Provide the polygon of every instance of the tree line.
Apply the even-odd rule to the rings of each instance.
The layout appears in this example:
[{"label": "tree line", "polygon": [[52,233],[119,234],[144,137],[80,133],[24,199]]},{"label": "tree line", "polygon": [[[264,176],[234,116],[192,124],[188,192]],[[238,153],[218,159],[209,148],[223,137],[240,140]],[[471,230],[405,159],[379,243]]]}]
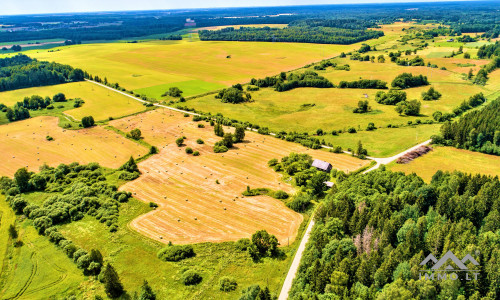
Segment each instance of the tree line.
[{"label": "tree line", "polygon": [[199,31],[200,39],[204,41],[210,40],[229,41],[254,41],[277,42],[319,43],[320,44],[351,44],[371,39],[378,38],[384,35],[383,31],[363,30],[358,30],[342,28],[328,27],[298,26],[291,26],[284,28],[276,28],[264,27],[260,28],[252,27],[242,27],[238,29],[231,27],[224,28],[219,30],[203,30]]},{"label": "tree line", "polygon": [[[500,155],[500,97],[480,110],[476,110],[468,113],[456,121],[452,122],[449,121],[442,125],[439,135],[432,136],[433,143],[446,145],[455,147],[489,154]],[[466,105],[479,105],[484,102],[482,98],[473,96]]]},{"label": "tree line", "polygon": [[0,59],[0,91],[6,91],[30,87],[51,85],[63,83],[80,81],[84,80],[85,74],[81,69],[75,69],[68,65],[65,65],[53,62],[39,61],[22,54],[19,54],[11,58],[6,58]]}]

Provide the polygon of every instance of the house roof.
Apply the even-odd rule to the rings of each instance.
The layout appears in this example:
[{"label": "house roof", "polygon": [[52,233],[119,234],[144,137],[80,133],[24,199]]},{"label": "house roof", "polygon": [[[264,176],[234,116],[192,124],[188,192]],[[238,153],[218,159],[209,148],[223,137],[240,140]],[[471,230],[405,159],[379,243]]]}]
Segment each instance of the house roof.
[{"label": "house roof", "polygon": [[332,182],[327,181],[323,183],[330,188],[333,187],[334,183]]},{"label": "house roof", "polygon": [[322,170],[328,170],[329,167],[331,167],[331,164],[325,161],[320,160],[316,159],[315,159],[312,164],[312,166]]}]

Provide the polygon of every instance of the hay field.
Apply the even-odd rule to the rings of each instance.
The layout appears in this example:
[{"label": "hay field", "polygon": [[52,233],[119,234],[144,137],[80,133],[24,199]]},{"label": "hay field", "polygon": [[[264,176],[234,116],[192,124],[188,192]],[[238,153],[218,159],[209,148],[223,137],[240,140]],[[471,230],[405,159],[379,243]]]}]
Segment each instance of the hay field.
[{"label": "hay field", "polygon": [[[137,43],[107,43],[76,45],[61,47],[56,52],[38,51],[27,52],[27,54],[41,60],[55,61],[81,68],[102,78],[106,77],[111,82],[117,82],[123,87],[134,90],[166,84],[196,80],[227,86],[239,82],[247,82],[253,77],[262,77],[297,68],[309,63],[340,54],[341,52],[359,48],[359,44],[349,45],[329,45],[290,43],[244,42],[193,41],[183,40],[181,41],[152,41]],[[229,54],[232,58],[226,58]]]},{"label": "hay field", "polygon": [[[147,149],[109,130],[99,127],[76,130],[64,130],[58,126],[58,117],[43,116],[15,122],[0,126],[0,134],[1,140],[0,149],[3,159],[0,165],[0,175],[11,176],[20,168],[27,167],[31,171],[38,171],[39,167],[45,163],[51,166],[56,166],[62,163],[68,164],[74,162],[86,163],[97,162],[106,167],[116,168],[123,164],[130,156],[139,157],[147,153]],[[53,141],[46,141],[46,135],[53,137]]]},{"label": "hay field", "polygon": [[[138,218],[131,222],[131,226],[142,234],[165,243],[171,241],[178,244],[229,241],[251,236],[256,230],[265,229],[276,236],[283,246],[294,240],[303,216],[290,210],[280,201],[267,196],[245,197],[241,195],[248,185],[252,188],[265,187],[276,190],[281,189],[293,194],[292,186],[280,180],[280,175],[267,166],[267,161],[273,158],[280,158],[292,152],[309,153],[312,157],[330,161],[334,167],[352,171],[368,163],[346,155],[341,155],[318,150],[308,150],[300,145],[253,133],[248,131],[244,143],[237,144],[235,148],[226,153],[217,154],[212,151],[213,144],[220,139],[213,134],[213,128],[206,122],[206,128],[197,128],[197,123],[179,113],[157,110],[123,119],[112,121],[111,125],[125,131],[140,127],[147,142],[160,146],[160,155],[155,155],[139,164],[142,175],[137,180],[127,183],[120,188],[135,193],[134,197],[146,202],[157,202],[161,208]],[[183,135],[187,137],[184,147],[177,147],[173,140]],[[200,156],[196,157],[185,153],[185,146],[200,152]],[[195,142],[200,137],[206,144],[200,145]]]},{"label": "hay field", "polygon": [[116,118],[145,110],[145,108],[141,103],[130,98],[90,82],[74,82],[70,83],[49,86],[28,88],[4,92],[0,92],[0,102],[8,106],[12,106],[17,102],[23,100],[25,96],[38,95],[43,97],[47,96],[51,97],[57,93],[61,92],[65,94],[67,99],[74,98],[82,98],[85,102],[81,107],[65,111],[65,114],[69,115],[78,120],[89,115],[93,116],[96,121],[102,120],[106,120],[110,117]]},{"label": "hay field", "polygon": [[430,182],[435,172],[439,170],[446,171],[453,171],[455,170],[475,174],[479,173],[487,175],[500,176],[500,157],[451,147],[435,147],[434,150],[422,156],[407,164],[394,164],[389,165],[391,170],[396,171],[401,171],[407,174],[415,173],[423,178],[426,182]]}]

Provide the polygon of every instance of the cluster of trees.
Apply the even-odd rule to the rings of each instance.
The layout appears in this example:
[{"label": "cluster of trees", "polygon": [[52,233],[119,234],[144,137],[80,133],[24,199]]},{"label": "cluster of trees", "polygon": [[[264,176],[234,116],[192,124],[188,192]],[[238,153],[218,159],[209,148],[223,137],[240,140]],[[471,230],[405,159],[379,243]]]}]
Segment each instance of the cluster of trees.
[{"label": "cluster of trees", "polygon": [[181,97],[183,92],[182,90],[181,90],[177,87],[170,87],[168,91],[161,95],[161,97],[169,96],[174,97]]},{"label": "cluster of trees", "polygon": [[[55,225],[81,220],[85,214],[92,216],[109,227],[111,232],[116,231],[120,203],[128,201],[131,196],[129,192],[118,191],[117,187],[106,182],[104,169],[96,163],[91,163],[87,165],[80,165],[76,162],[68,165],[61,164],[57,168],[42,166],[39,173],[28,172],[26,168],[19,169],[11,180],[7,177],[0,178],[0,190],[7,195],[7,200],[16,213],[23,214],[28,218],[33,220],[33,224],[40,234],[44,234],[46,229]],[[57,193],[49,197],[40,205],[29,203],[21,194],[33,191],[52,193]]]},{"label": "cluster of trees", "polygon": [[278,250],[279,243],[277,239],[274,235],[269,234],[266,230],[261,230],[256,232],[252,236],[251,241],[248,245],[247,251],[251,257],[254,261],[259,261],[265,257],[277,257],[280,253],[279,248]]},{"label": "cluster of trees", "polygon": [[428,91],[422,93],[422,99],[427,101],[432,100],[438,100],[442,95],[441,93],[434,89],[434,87],[430,87]]},{"label": "cluster of trees", "polygon": [[234,135],[230,133],[224,133],[222,123],[220,119],[218,119],[216,124],[214,124],[214,132],[216,136],[222,137],[222,140],[215,143],[214,148],[214,153],[221,153],[226,152],[233,147],[233,144],[243,142],[245,135],[245,127],[242,125],[235,125],[235,131]]},{"label": "cluster of trees", "polygon": [[[500,258],[500,197],[500,183],[498,178],[460,173],[445,173],[438,171],[433,177],[431,183],[427,184],[415,174],[408,175],[387,171],[383,168],[370,173],[337,178],[337,184],[316,211],[314,226],[289,297],[293,299],[437,299],[445,298],[460,299],[498,299],[500,295],[500,275],[497,265]],[[470,253],[479,263],[478,267],[466,262],[468,269],[479,269],[477,280],[466,280],[463,271],[459,275],[461,280],[419,280],[419,275],[430,274],[432,265],[420,266],[421,262],[431,253],[438,259],[451,250],[460,260]],[[475,277],[469,273],[469,279]]]},{"label": "cluster of trees", "polygon": [[273,168],[277,172],[281,172],[293,178],[293,184],[301,189],[301,192],[306,193],[314,197],[321,197],[328,187],[323,183],[330,180],[330,174],[326,172],[320,171],[314,167],[312,167],[312,157],[307,154],[290,153],[290,155],[282,158],[279,163],[277,159],[273,159],[268,162],[268,165]]},{"label": "cluster of trees", "polygon": [[387,93],[382,91],[378,91],[375,96],[375,101],[378,103],[386,105],[395,105],[400,102],[405,101],[406,101],[407,97],[407,95],[405,91],[390,89]]},{"label": "cluster of trees", "polygon": [[169,35],[164,37],[159,38],[159,40],[182,40],[182,35],[172,34],[173,35]]},{"label": "cluster of trees", "polygon": [[133,157],[131,156],[127,162],[121,166],[118,170],[121,171],[119,178],[120,179],[130,181],[128,180],[133,180],[139,177],[141,173],[140,172],[138,167]]},{"label": "cluster of trees", "polygon": [[361,80],[347,82],[349,81],[341,81],[338,86],[340,88],[348,88],[369,89],[387,89],[387,82],[381,80],[377,80],[359,79]]},{"label": "cluster of trees", "polygon": [[231,87],[226,89],[222,89],[215,97],[217,99],[221,99],[221,102],[226,103],[230,103],[237,104],[239,103],[251,101],[252,98],[250,93],[244,92],[241,84],[236,84]]},{"label": "cluster of trees", "polygon": [[236,29],[229,27],[214,31],[204,30],[199,31],[199,36],[202,41],[211,40],[234,41],[254,41],[277,42],[291,42],[308,43],[331,44],[351,44],[371,39],[378,38],[385,34],[381,31],[351,29],[331,27],[309,26],[290,26],[283,28],[271,28],[266,26],[261,28],[251,27],[243,27]]},{"label": "cluster of trees", "polygon": [[367,100],[361,100],[359,101],[358,102],[358,107],[354,109],[353,108],[353,113],[366,113],[371,111],[372,109],[370,105],[369,107],[369,101]]},{"label": "cluster of trees", "polygon": [[0,59],[0,91],[5,91],[30,87],[41,86],[80,81],[84,80],[84,72],[80,69],[75,69],[68,65],[65,65],[53,62],[39,61],[22,54],[15,55],[17,56]]},{"label": "cluster of trees", "polygon": [[193,257],[196,255],[192,246],[190,245],[175,245],[169,244],[167,247],[163,248],[158,251],[157,256],[160,260],[167,261],[171,261],[175,262],[183,260],[187,258]]},{"label": "cluster of trees", "polygon": [[[290,73],[288,75],[284,72],[281,72],[280,75],[271,77],[266,77],[263,79],[258,79],[252,78],[250,84],[259,87],[274,87],[275,91],[282,92],[301,87],[329,88],[335,87],[332,83],[327,79],[319,75],[315,71],[307,70],[300,74]],[[335,66],[337,65],[328,61],[324,61],[319,65],[320,71],[329,66]]]},{"label": "cluster of trees", "polygon": [[427,76],[419,75],[415,75],[415,76],[411,73],[403,73],[399,75],[392,81],[391,86],[394,88],[404,89],[414,87],[429,85],[428,81]]},{"label": "cluster of trees", "polygon": [[30,114],[28,110],[24,107],[18,103],[17,103],[11,108],[5,108],[7,118],[10,122],[22,120],[30,118]]},{"label": "cluster of trees", "polygon": [[417,116],[420,114],[421,102],[417,100],[411,100],[409,101],[402,101],[398,103],[397,104],[395,110],[401,115],[413,116]]},{"label": "cluster of trees", "polygon": [[[493,101],[483,109],[470,112],[455,122],[447,122],[442,125],[440,135],[432,136],[433,143],[447,145],[470,150],[477,151],[489,154],[500,155],[500,98]],[[483,99],[476,99],[478,104]]]},{"label": "cluster of trees", "polygon": [[488,59],[494,56],[500,57],[500,42],[498,41],[493,44],[487,45],[482,45],[478,50],[477,54],[478,58],[483,59],[488,58]]},{"label": "cluster of trees", "polygon": [[[33,95],[30,97],[25,97],[22,101],[18,102],[12,107],[7,107],[0,103],[0,109],[6,113],[6,117],[10,122],[17,121],[25,119],[30,118],[29,110],[35,110],[47,108],[48,110],[53,108],[52,102],[58,102],[66,100],[64,94],[60,93],[54,95],[52,100],[48,96],[44,98],[38,95]],[[82,104],[84,100],[80,100]],[[62,96],[62,100],[60,100]]]},{"label": "cluster of trees", "polygon": [[425,64],[424,59],[418,56],[415,57],[411,59],[405,58],[406,59],[397,58],[395,61],[396,64],[402,66],[425,66]]}]

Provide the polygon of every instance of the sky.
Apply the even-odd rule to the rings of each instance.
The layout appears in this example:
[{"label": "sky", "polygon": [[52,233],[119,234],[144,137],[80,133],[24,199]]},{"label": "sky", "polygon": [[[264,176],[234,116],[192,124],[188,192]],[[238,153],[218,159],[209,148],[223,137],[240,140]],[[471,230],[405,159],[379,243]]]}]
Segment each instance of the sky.
[{"label": "sky", "polygon": [[232,7],[267,6],[308,5],[315,4],[376,3],[417,2],[436,2],[436,0],[361,0],[357,1],[351,0],[314,0],[310,1],[300,0],[181,0],[110,0],[0,0],[0,15],[33,14],[52,13],[75,12],[110,11],[141,10],[173,9],[188,8]]}]

